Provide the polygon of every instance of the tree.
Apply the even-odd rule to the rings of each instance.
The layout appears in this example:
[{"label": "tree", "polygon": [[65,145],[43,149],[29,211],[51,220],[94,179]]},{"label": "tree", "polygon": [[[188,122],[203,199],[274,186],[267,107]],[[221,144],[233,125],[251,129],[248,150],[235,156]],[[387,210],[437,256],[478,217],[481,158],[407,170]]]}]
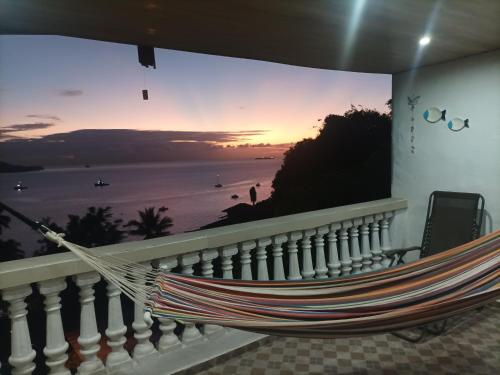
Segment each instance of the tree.
[{"label": "tree", "polygon": [[255,205],[257,198],[257,194],[256,190],[254,186],[252,186],[249,191],[251,201],[253,205]]},{"label": "tree", "polygon": [[315,139],[304,139],[296,144],[286,152],[282,167],[276,174],[273,183],[272,204],[275,216],[313,210],[384,198],[390,196],[391,169],[391,115],[370,109],[354,106],[342,115],[329,115],[325,118],[319,133]]},{"label": "tree", "polygon": [[[10,239],[6,240],[0,238],[0,262],[15,260],[24,258],[24,253],[20,247],[20,243],[14,240]],[[0,209],[0,235],[3,235],[5,230],[10,228],[10,222],[11,218],[7,215],[3,215],[3,209]]]},{"label": "tree", "polygon": [[156,211],[154,207],[150,207],[146,208],[142,211],[138,211],[139,216],[139,220],[131,220],[124,226],[133,228],[128,231],[129,234],[142,236],[146,239],[155,238],[169,235],[170,233],[167,229],[173,225],[173,220],[167,216],[163,216],[163,213],[168,209],[163,206]]},{"label": "tree", "polygon": [[122,241],[124,237],[124,232],[118,229],[123,220],[113,218],[111,207],[107,207],[89,207],[86,214],[82,217],[75,215],[69,215],[69,221],[66,226],[65,237],[68,241],[87,247],[95,247],[118,243]]}]

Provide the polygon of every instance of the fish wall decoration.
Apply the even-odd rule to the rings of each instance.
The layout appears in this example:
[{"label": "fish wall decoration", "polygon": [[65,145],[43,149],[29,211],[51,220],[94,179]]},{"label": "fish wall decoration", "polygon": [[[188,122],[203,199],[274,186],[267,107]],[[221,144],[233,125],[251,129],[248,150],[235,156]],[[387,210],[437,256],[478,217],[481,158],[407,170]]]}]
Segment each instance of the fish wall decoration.
[{"label": "fish wall decoration", "polygon": [[436,107],[432,107],[428,109],[423,113],[423,117],[427,122],[432,123],[436,123],[440,121],[446,121],[446,110],[440,110],[440,109]]},{"label": "fish wall decoration", "polygon": [[452,131],[457,132],[462,130],[465,128],[469,128],[469,119],[461,120],[463,119],[458,118],[454,118],[448,122],[447,127]]}]

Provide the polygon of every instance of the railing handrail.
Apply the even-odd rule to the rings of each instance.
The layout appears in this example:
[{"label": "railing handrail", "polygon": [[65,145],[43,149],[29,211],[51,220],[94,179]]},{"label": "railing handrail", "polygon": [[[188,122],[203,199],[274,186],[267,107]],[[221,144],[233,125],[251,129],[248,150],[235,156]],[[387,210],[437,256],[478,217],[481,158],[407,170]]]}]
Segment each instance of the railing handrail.
[{"label": "railing handrail", "polygon": [[[96,252],[122,257],[131,261],[138,262],[175,256],[182,254],[230,245],[241,242],[263,238],[285,233],[295,232],[380,213],[399,210],[407,208],[407,200],[399,198],[389,198],[378,200],[278,217],[179,234],[153,239],[127,242],[95,248]],[[61,277],[79,274],[93,270],[73,253],[64,253],[24,259],[0,263],[0,289],[8,288]]]}]

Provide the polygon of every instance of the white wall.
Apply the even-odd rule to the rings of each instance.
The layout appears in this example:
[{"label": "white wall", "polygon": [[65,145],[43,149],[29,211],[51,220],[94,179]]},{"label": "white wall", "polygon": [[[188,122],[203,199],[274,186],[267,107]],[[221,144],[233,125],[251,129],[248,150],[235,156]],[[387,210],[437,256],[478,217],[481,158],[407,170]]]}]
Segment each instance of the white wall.
[{"label": "white wall", "polygon": [[[392,196],[396,197],[407,198],[409,207],[406,213],[395,218],[393,230],[393,244],[397,246],[417,245],[421,242],[428,197],[433,190],[465,191],[481,193],[485,197],[487,210],[490,217],[485,228],[487,232],[500,228],[500,50],[469,57],[408,72],[393,75],[393,169]],[[446,121],[433,124],[426,122],[423,117],[424,111],[432,106],[447,110]],[[419,95],[420,98],[415,108],[415,154],[410,153],[411,110],[407,98],[411,95]],[[450,131],[447,126],[448,120],[457,117],[470,120],[470,128],[457,132]]]}]

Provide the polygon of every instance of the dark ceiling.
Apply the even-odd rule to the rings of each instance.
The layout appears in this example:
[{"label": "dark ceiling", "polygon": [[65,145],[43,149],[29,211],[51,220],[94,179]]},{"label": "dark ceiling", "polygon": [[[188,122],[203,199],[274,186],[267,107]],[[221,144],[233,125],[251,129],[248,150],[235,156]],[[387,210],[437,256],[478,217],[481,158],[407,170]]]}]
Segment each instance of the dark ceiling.
[{"label": "dark ceiling", "polygon": [[[312,0],[154,0],[144,1],[134,0],[0,0],[0,34],[51,34],[131,44],[143,44],[163,48],[269,61],[308,67],[364,72],[393,73],[409,70],[413,67],[443,62],[500,48],[500,0]],[[418,40],[427,31],[432,35],[432,42],[418,54]]]}]

